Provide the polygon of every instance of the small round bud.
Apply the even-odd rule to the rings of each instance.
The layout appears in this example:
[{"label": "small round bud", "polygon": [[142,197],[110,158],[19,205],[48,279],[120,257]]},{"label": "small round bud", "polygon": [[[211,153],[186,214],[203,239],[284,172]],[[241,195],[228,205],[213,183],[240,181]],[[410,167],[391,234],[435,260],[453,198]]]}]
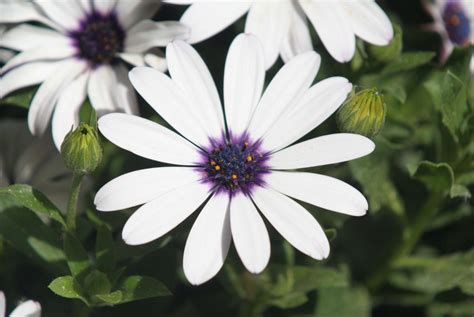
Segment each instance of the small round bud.
[{"label": "small round bud", "polygon": [[367,47],[367,51],[371,57],[378,61],[383,63],[387,63],[399,57],[402,51],[403,46],[402,39],[402,30],[398,25],[394,25],[394,34],[392,39],[390,43],[384,46],[368,45]]},{"label": "small round bud", "polygon": [[99,164],[102,158],[102,148],[100,144],[98,135],[96,130],[87,124],[82,122],[75,130],[72,129],[66,136],[61,146],[61,154],[67,168],[71,169],[75,174],[86,174],[94,171]]},{"label": "small round bud", "polygon": [[341,131],[345,132],[361,134],[367,137],[374,137],[380,132],[384,124],[386,111],[386,106],[383,95],[381,95],[375,87],[371,89],[366,89],[356,92],[353,90],[348,98],[337,113],[337,123]]}]

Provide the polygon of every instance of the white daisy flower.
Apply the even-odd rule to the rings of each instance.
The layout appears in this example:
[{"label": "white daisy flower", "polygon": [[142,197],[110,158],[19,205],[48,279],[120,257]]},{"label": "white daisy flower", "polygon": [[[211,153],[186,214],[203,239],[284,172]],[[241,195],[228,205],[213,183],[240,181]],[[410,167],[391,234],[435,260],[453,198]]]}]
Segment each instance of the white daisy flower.
[{"label": "white daisy flower", "polygon": [[78,124],[78,111],[87,96],[99,115],[117,111],[131,113],[137,113],[136,96],[127,79],[127,69],[122,61],[136,65],[153,65],[164,71],[164,59],[155,54],[153,48],[157,46],[165,46],[173,39],[186,37],[188,29],[178,22],[167,21],[157,22],[150,20],[158,8],[159,1],[99,0],[73,0],[69,1],[51,0],[38,0],[33,2],[17,2],[0,3],[0,23],[16,23],[30,21],[40,22],[50,28],[23,23],[2,35],[0,46],[22,52],[7,62],[2,69],[0,99],[18,89],[42,83],[32,101],[28,116],[29,130],[35,135],[41,135],[45,131],[52,115],[52,132],[55,145],[59,149],[63,139],[72,126]]},{"label": "white daisy flower", "polygon": [[262,95],[265,73],[264,52],[257,38],[252,35],[241,34],[233,41],[227,56],[224,78],[224,114],[215,84],[208,69],[199,55],[190,45],[182,41],[176,41],[167,46],[167,60],[171,78],[148,67],[134,68],[129,75],[132,84],[139,93],[178,133],[151,121],[127,114],[109,114],[99,119],[99,128],[103,135],[118,146],[142,157],[173,165],[136,171],[121,176],[109,182],[98,191],[94,201],[99,211],[110,211],[143,205],[129,218],[121,234],[126,244],[135,245],[147,243],[164,235],[193,213],[199,206],[204,205],[188,237],[184,252],[184,272],[191,284],[201,284],[213,277],[221,268],[232,240],[245,267],[252,273],[259,273],[266,267],[270,256],[270,240],[261,214],[297,249],[315,259],[325,259],[329,253],[329,244],[322,228],[309,212],[287,196],[330,210],[356,216],[364,215],[368,207],[367,201],[361,193],[351,186],[334,178],[313,173],[297,172],[292,170],[351,160],[369,154],[374,148],[373,142],[360,135],[340,133],[316,138],[292,145],[331,115],[344,101],[352,86],[344,77],[332,77],[311,86],[320,65],[320,56],[314,52],[303,53],[292,59],[278,72]]},{"label": "white daisy flower", "polygon": [[44,137],[40,139],[32,136],[29,132],[26,122],[18,120],[6,119],[0,121],[0,187],[8,186],[16,183],[29,184],[43,193],[57,206],[62,210],[66,210],[67,202],[69,194],[69,189],[72,179],[72,174],[66,169],[60,156],[56,150],[50,139]]},{"label": "white daisy flower", "polygon": [[[433,24],[428,26],[428,29],[440,33],[443,42],[440,56],[440,60],[443,64],[456,46],[466,46],[474,44],[474,0],[436,0],[432,2],[425,0],[424,3],[426,9],[432,16],[434,20]],[[471,62],[471,72],[474,73],[474,53]]]},{"label": "white daisy flower", "polygon": [[226,28],[248,12],[245,27],[245,32],[257,35],[263,44],[267,69],[273,65],[280,54],[284,62],[301,53],[313,50],[306,17],[308,17],[322,42],[333,58],[342,63],[351,60],[355,51],[355,36],[375,45],[387,45],[393,37],[393,30],[390,20],[374,0],[272,0],[251,0],[237,1],[233,0],[213,1],[191,0],[165,0],[164,2],[176,4],[192,4],[185,12],[179,21],[189,26],[191,30],[190,37],[186,40],[190,43],[195,43],[205,40]]},{"label": "white daisy flower", "polygon": [[[29,300],[24,302],[19,305],[10,313],[9,317],[41,317],[41,304],[33,300]],[[0,293],[0,317],[5,317],[6,311],[6,302],[4,294],[1,290]]]}]

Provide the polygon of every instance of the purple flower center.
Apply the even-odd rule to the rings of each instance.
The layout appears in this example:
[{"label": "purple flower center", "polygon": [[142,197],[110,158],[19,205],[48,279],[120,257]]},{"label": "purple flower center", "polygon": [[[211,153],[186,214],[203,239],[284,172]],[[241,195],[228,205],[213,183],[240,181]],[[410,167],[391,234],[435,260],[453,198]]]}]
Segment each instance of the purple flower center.
[{"label": "purple flower center", "polygon": [[268,155],[261,150],[259,142],[251,142],[246,138],[240,138],[232,141],[213,142],[210,150],[203,152],[204,161],[202,167],[205,175],[204,179],[212,185],[215,190],[226,190],[232,193],[240,190],[248,194],[253,186],[263,184],[263,177],[269,170],[265,163],[268,159]]},{"label": "purple flower center", "polygon": [[79,29],[71,32],[69,34],[78,50],[78,57],[86,60],[94,67],[103,64],[112,64],[117,61],[117,53],[123,50],[124,42],[126,34],[119,22],[114,12],[104,15],[97,12],[92,12],[82,21]]},{"label": "purple flower center", "polygon": [[469,42],[470,34],[470,24],[471,22],[462,4],[458,1],[448,1],[444,9],[442,15],[443,19],[450,41],[456,45],[465,45]]}]

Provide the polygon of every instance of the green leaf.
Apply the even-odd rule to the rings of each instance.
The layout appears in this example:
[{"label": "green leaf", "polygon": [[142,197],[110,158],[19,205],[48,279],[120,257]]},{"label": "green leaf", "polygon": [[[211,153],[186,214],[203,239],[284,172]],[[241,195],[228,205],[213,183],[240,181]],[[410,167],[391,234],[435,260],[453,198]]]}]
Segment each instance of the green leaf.
[{"label": "green leaf", "polygon": [[31,210],[39,215],[44,215],[58,222],[66,228],[66,224],[64,218],[60,211],[46,196],[39,191],[32,187],[28,185],[20,184],[16,184],[0,189],[0,194],[4,193],[9,195],[15,200],[17,204],[21,205]]},{"label": "green leaf", "polygon": [[109,305],[113,305],[120,304],[122,300],[123,296],[123,293],[120,291],[116,291],[108,294],[99,294],[95,296],[97,298],[103,302]]},{"label": "green leaf", "polygon": [[445,163],[434,163],[427,161],[420,162],[413,175],[414,178],[420,180],[430,191],[439,193],[444,192],[448,193],[451,189],[453,185],[454,181],[454,174],[452,169],[449,164]]},{"label": "green leaf", "polygon": [[28,88],[22,89],[17,91],[12,94],[1,100],[0,101],[0,105],[6,104],[20,107],[28,109],[31,102],[37,90],[37,87],[30,87]]},{"label": "green leaf", "polygon": [[367,196],[369,201],[369,212],[375,213],[385,206],[392,210],[395,214],[400,215],[404,214],[405,208],[402,200],[393,182],[390,177],[390,171],[391,151],[385,143],[378,141],[375,151],[369,156],[356,160],[350,161],[349,166],[352,173],[356,180],[362,185],[363,191]]},{"label": "green leaf", "polygon": [[428,80],[423,84],[429,93],[436,108],[441,112],[443,124],[447,127],[455,140],[458,141],[459,131],[467,110],[467,103],[466,86],[456,75],[449,71],[445,72],[437,72]]},{"label": "green leaf", "polygon": [[300,266],[292,268],[293,279],[294,279],[293,286],[293,291],[301,292],[305,293],[314,290],[322,288],[333,287],[344,287],[348,285],[348,278],[346,273],[328,267],[322,266],[308,267]]},{"label": "green leaf", "polygon": [[465,300],[467,301],[449,303],[443,302],[435,302],[429,305],[427,311],[427,316],[434,317],[447,317],[445,316],[454,317],[472,317],[474,310],[474,300]]},{"label": "green leaf", "polygon": [[361,288],[326,288],[320,290],[318,293],[316,305],[315,317],[369,317],[371,308],[368,294],[366,290]]},{"label": "green leaf", "polygon": [[113,272],[115,268],[116,256],[114,242],[110,231],[104,224],[98,228],[96,243],[96,265],[100,271],[109,273]]},{"label": "green leaf", "polygon": [[390,278],[391,283],[398,287],[421,292],[432,293],[437,293],[459,287],[461,291],[469,295],[474,295],[474,249],[469,250],[471,251],[435,258],[413,257],[409,258],[398,264],[398,267],[408,268],[407,272],[400,272],[393,274]]},{"label": "green leaf", "polygon": [[84,281],[84,289],[87,294],[90,295],[106,294],[110,293],[112,286],[106,274],[103,273],[97,270],[92,270],[87,276]]},{"label": "green leaf", "polygon": [[158,297],[171,295],[171,293],[165,285],[161,282],[153,278],[144,276],[129,276],[120,282],[119,289],[123,295],[121,303],[123,303],[149,298]]},{"label": "green leaf", "polygon": [[77,238],[70,234],[66,234],[64,241],[64,251],[66,255],[67,261],[70,271],[72,275],[79,278],[83,278],[88,272],[91,268],[91,263],[88,255],[86,251],[81,243]]},{"label": "green leaf", "polygon": [[88,302],[84,296],[82,289],[77,281],[71,276],[63,276],[55,279],[49,284],[48,288],[58,295],[65,298],[72,299],[81,299],[84,303],[88,304]]},{"label": "green leaf", "polygon": [[413,69],[426,64],[431,61],[436,54],[433,52],[408,52],[402,54],[395,60],[391,63],[385,66],[382,71],[383,74],[395,73],[396,72],[401,72]]},{"label": "green leaf", "polygon": [[63,273],[68,269],[64,266],[65,255],[62,250],[58,234],[54,230],[39,219],[37,215],[30,210],[21,206],[18,206],[16,201],[10,195],[0,194],[0,235],[13,246],[20,251],[48,269]]},{"label": "green leaf", "polygon": [[303,293],[290,293],[286,295],[272,300],[271,299],[271,304],[274,306],[284,309],[288,309],[297,307],[302,305],[308,301],[307,295]]}]

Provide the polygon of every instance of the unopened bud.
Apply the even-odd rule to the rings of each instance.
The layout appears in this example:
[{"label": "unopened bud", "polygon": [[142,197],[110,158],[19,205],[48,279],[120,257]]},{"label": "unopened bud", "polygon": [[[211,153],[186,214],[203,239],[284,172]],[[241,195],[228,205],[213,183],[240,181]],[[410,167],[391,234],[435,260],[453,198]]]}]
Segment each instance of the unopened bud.
[{"label": "unopened bud", "polygon": [[385,120],[386,106],[383,95],[381,95],[375,87],[371,89],[365,89],[358,92],[353,91],[337,113],[337,122],[340,130],[344,132],[355,133],[370,137],[376,136],[382,128]]},{"label": "unopened bud", "polygon": [[99,164],[102,158],[102,149],[97,132],[94,128],[85,123],[81,123],[78,128],[70,131],[66,136],[61,146],[61,154],[67,168],[71,169],[75,174],[86,174],[94,171]]},{"label": "unopened bud", "polygon": [[378,61],[383,63],[387,63],[399,57],[402,51],[403,46],[402,39],[402,30],[398,25],[394,25],[394,34],[392,39],[389,44],[384,46],[368,45],[367,47],[367,51],[371,57]]}]

